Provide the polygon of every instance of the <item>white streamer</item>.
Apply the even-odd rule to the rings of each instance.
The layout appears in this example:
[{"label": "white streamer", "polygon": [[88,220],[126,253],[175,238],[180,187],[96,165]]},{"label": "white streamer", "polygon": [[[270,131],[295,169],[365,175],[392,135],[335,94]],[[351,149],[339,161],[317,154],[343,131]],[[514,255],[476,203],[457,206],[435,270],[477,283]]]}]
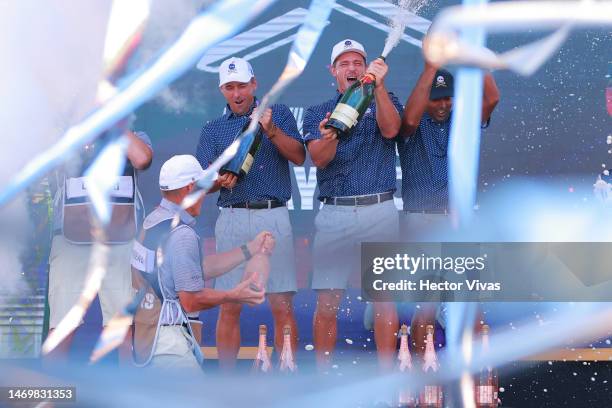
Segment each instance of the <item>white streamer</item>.
[{"label": "white streamer", "polygon": [[131,301],[122,312],[116,314],[108,323],[104,328],[90,357],[90,363],[94,363],[98,361],[104,356],[122,344],[129,329],[133,322],[133,318],[140,303],[144,297],[146,292],[145,288],[141,288]]},{"label": "white streamer", "polygon": [[205,52],[212,46],[234,34],[277,0],[219,0],[209,11],[195,18],[186,29],[180,38],[162,55],[128,85],[97,110],[80,123],[71,127],[56,144],[30,161],[0,193],[0,206],[13,198],[30,184],[67,158],[79,148],[92,141],[113,124],[124,118],[142,104],[154,96],[168,84],[193,67]]},{"label": "white streamer", "polygon": [[[612,25],[612,2],[571,1],[561,2],[536,2],[499,2],[485,5],[461,6],[450,7],[442,11],[434,21],[427,37],[424,41],[423,50],[426,58],[435,65],[447,65],[451,64],[477,66],[488,69],[508,69],[523,75],[531,75],[560,47],[567,38],[572,27]],[[457,34],[461,28],[477,27],[485,29],[488,33],[499,32],[515,32],[527,29],[557,29],[554,33],[540,40],[501,54],[496,53],[485,47],[464,43]]]}]

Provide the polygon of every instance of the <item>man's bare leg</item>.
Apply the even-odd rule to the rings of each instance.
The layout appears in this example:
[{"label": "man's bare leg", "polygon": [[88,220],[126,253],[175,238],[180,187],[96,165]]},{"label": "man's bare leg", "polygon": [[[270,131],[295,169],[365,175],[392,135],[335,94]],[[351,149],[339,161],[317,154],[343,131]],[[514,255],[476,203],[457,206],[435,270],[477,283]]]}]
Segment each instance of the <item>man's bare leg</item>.
[{"label": "man's bare leg", "polygon": [[235,368],[237,355],[240,347],[240,316],[242,305],[240,304],[227,303],[221,305],[216,327],[216,340],[219,359],[219,365],[222,370],[229,371]]},{"label": "man's bare leg", "polygon": [[286,292],[282,293],[274,293],[267,296],[270,303],[274,321],[274,340],[275,348],[279,354],[282,349],[284,336],[283,335],[283,329],[285,325],[289,325],[291,328],[291,341],[292,351],[295,353],[297,349],[298,340],[298,331],[295,319],[293,307],[293,292]]},{"label": "man's bare leg", "polygon": [[337,289],[319,289],[317,296],[317,304],[314,316],[313,323],[314,344],[315,348],[317,365],[320,369],[324,369],[329,366],[331,359],[331,354],[335,347],[337,335],[337,313],[339,309],[339,305],[344,291]]},{"label": "man's bare leg", "polygon": [[395,359],[397,343],[397,335],[399,328],[399,323],[396,305],[392,302],[373,302],[374,312],[374,333],[379,364],[381,369],[385,371],[389,371],[393,369],[395,363]]}]

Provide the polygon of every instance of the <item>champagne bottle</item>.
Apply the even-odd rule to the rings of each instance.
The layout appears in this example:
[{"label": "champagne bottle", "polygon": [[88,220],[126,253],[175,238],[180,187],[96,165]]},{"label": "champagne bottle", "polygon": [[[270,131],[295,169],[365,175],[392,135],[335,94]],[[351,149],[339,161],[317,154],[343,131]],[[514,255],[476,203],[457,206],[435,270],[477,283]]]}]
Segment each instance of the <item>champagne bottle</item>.
[{"label": "champagne bottle", "polygon": [[[246,135],[242,141],[235,156],[224,166],[221,169],[221,173],[229,172],[240,178],[245,177],[248,173],[252,166],[257,152],[260,148],[263,137],[263,131],[260,123],[258,123],[256,128],[253,132]],[[249,119],[236,136],[234,140],[238,138],[241,134],[245,132],[251,123],[251,119]]]},{"label": "champagne bottle", "polygon": [[[400,330],[400,347],[398,355],[399,364],[398,368],[400,372],[408,373],[412,371],[412,362],[410,352],[408,346],[408,328],[404,323]],[[404,385],[399,392],[399,396],[398,407],[405,407],[409,408],[416,407],[416,400],[415,396],[410,388]]]},{"label": "champagne bottle", "polygon": [[[439,368],[439,363],[438,363],[434,345],[434,325],[427,325],[426,330],[426,345],[424,358],[424,362],[422,368],[424,372],[437,372]],[[441,385],[425,385],[419,396],[419,407],[435,408],[439,408],[443,407],[443,393]]]},{"label": "champagne bottle", "polygon": [[291,328],[289,325],[285,325],[283,329],[283,344],[281,353],[279,358],[280,362],[279,371],[285,373],[292,373],[296,372],[297,368],[294,358],[292,350],[291,339]]},{"label": "champagne bottle", "polygon": [[259,340],[257,354],[253,364],[252,372],[256,372],[267,373],[271,371],[271,364],[267,349],[267,343],[266,339],[267,333],[267,329],[266,325],[259,325]]},{"label": "champagne bottle", "polygon": [[[475,381],[475,390],[476,406],[479,408],[492,408],[498,406],[498,393],[499,387],[497,371],[491,367],[483,367]],[[489,349],[489,340],[488,342],[489,329],[489,325],[483,325],[481,330],[482,338],[482,352],[487,353]]]},{"label": "champagne bottle", "polygon": [[[371,73],[367,73],[355,82],[347,89],[335,108],[325,126],[327,128],[335,128],[338,132],[338,137],[345,139],[361,118],[373,99],[376,82],[375,76]],[[377,57],[384,61],[385,57]]]}]

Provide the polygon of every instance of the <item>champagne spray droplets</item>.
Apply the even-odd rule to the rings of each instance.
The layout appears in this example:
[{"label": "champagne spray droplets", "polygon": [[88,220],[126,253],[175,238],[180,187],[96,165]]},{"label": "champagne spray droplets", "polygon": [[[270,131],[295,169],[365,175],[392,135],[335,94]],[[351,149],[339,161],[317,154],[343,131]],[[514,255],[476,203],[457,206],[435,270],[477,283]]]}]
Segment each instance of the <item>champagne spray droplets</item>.
[{"label": "champagne spray droplets", "polygon": [[385,46],[381,55],[386,58],[389,53],[399,42],[404,32],[404,30],[412,15],[410,10],[414,10],[415,7],[420,8],[424,4],[424,0],[400,0],[398,4],[397,11],[393,18],[389,21],[389,25],[392,29],[389,34],[385,42]]}]

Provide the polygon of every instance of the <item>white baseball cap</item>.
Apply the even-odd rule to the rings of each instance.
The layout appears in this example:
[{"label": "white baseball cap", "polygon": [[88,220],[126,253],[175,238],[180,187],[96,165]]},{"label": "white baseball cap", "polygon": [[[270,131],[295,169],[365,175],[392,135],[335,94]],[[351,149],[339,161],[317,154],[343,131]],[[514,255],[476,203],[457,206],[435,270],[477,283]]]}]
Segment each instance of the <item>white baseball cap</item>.
[{"label": "white baseball cap", "polygon": [[219,87],[220,87],[229,82],[233,82],[234,81],[244,83],[248,83],[253,76],[254,78],[254,72],[249,62],[244,59],[236,57],[232,57],[224,61],[223,61],[219,68]]},{"label": "white baseball cap", "polygon": [[362,44],[354,40],[350,39],[346,39],[339,42],[333,47],[331,55],[331,64],[333,65],[336,59],[342,54],[349,51],[358,53],[364,57],[364,59],[367,59],[367,55],[364,48]]},{"label": "white baseball cap", "polygon": [[162,166],[160,171],[159,182],[160,190],[164,191],[175,190],[186,186],[193,182],[198,180],[203,177],[204,171],[195,157],[191,155],[175,155],[165,162]]}]

